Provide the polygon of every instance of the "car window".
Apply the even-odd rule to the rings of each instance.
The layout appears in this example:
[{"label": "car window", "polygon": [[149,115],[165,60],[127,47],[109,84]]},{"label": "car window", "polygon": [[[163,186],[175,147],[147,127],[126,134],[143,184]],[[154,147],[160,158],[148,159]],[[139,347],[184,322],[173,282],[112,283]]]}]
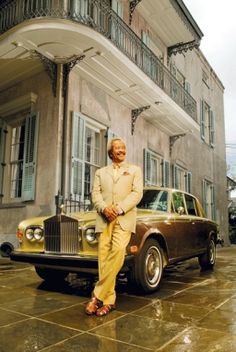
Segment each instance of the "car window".
[{"label": "car window", "polygon": [[143,209],[158,210],[163,211],[167,211],[168,205],[168,193],[167,191],[159,190],[144,190],[143,196],[141,201],[140,202],[137,206],[138,208]]},{"label": "car window", "polygon": [[197,208],[195,198],[192,197],[192,196],[185,194],[185,198],[187,210],[188,214],[191,215],[197,216],[198,215],[197,212]]},{"label": "car window", "polygon": [[183,214],[186,214],[184,201],[184,197],[183,193],[179,192],[174,192],[172,195],[172,210],[177,213],[178,213],[178,210],[181,206],[183,209]]}]

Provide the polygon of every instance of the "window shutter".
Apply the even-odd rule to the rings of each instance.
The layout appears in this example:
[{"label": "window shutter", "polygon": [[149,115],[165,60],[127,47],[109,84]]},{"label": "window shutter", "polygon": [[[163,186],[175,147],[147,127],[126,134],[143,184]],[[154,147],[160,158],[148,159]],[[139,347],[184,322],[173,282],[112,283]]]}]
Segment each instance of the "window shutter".
[{"label": "window shutter", "polygon": [[79,196],[80,198],[83,194],[83,190],[84,184],[83,180],[84,170],[84,165],[83,161],[84,157],[84,142],[85,126],[85,122],[83,118],[77,113],[73,113],[72,118],[72,166],[71,193]]},{"label": "window shutter", "polygon": [[208,213],[207,208],[207,184],[205,180],[203,180],[202,183],[202,199],[203,197],[202,203],[205,214],[205,216],[209,215],[206,213]]},{"label": "window shutter", "polygon": [[38,114],[32,113],[26,117],[25,133],[24,144],[24,155],[23,168],[22,191],[22,200],[25,201],[34,200],[35,196],[35,192],[36,160],[37,153],[38,133],[38,127],[39,119]]},{"label": "window shutter", "polygon": [[191,193],[192,187],[192,173],[190,172],[186,172],[185,175],[185,188],[186,192],[187,192]]},{"label": "window shutter", "polygon": [[178,189],[179,187],[178,172],[178,167],[175,165],[173,165],[172,168],[172,174],[173,184],[173,188],[174,188]]},{"label": "window shutter", "polygon": [[191,93],[191,86],[189,82],[187,81],[185,81],[184,86],[185,84],[185,89],[190,95]]},{"label": "window shutter", "polygon": [[211,147],[214,147],[215,143],[215,118],[213,112],[214,111],[210,111],[210,132],[209,130],[210,136],[210,143]]},{"label": "window shutter", "polygon": [[212,220],[216,220],[216,214],[215,199],[215,188],[212,184],[211,187],[211,200],[212,216]]},{"label": "window shutter", "polygon": [[200,102],[200,129],[201,137],[204,141],[205,139],[205,117],[204,106],[204,102],[202,99]]},{"label": "window shutter", "polygon": [[170,185],[170,165],[169,161],[164,160],[163,163],[163,186],[165,187],[169,187]]},{"label": "window shutter", "polygon": [[114,12],[116,12],[119,17],[123,18],[123,7],[121,1],[116,0],[112,0],[112,8]]},{"label": "window shutter", "polygon": [[0,196],[4,195],[3,194],[2,189],[3,191],[3,175],[5,163],[4,157],[5,159],[5,139],[7,131],[3,121],[0,118]]},{"label": "window shutter", "polygon": [[146,149],[144,149],[144,184],[146,185],[150,185],[151,183],[151,156],[150,152]]}]

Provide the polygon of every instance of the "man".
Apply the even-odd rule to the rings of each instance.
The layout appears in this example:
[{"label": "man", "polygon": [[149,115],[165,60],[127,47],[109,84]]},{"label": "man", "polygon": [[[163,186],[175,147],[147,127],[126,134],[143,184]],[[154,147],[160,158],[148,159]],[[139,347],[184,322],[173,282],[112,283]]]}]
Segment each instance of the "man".
[{"label": "man", "polygon": [[101,316],[108,314],[115,306],[116,295],[115,291],[116,277],[124,262],[125,253],[126,247],[130,241],[131,233],[135,231],[136,221],[136,206],[142,198],[143,186],[142,173],[140,167],[126,163],[125,161],[126,153],[126,147],[124,142],[119,138],[114,138],[108,144],[108,155],[112,161],[111,165],[101,168],[95,173],[95,177],[92,194],[92,200],[97,211],[96,226],[96,231],[99,235],[98,255],[99,279],[95,286],[91,300],[87,304],[85,310],[86,314],[94,314]]}]

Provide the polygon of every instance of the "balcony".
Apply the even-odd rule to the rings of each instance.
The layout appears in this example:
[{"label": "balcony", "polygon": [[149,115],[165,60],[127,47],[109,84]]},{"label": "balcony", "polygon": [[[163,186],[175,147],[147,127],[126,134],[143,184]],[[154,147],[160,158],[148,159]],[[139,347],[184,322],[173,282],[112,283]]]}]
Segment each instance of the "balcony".
[{"label": "balcony", "polygon": [[[50,20],[59,19],[68,21],[72,24],[80,24],[95,31],[103,36],[140,69],[156,85],[184,111],[192,120],[197,121],[197,109],[195,101],[156,56],[141,40],[119,16],[109,7],[105,1],[95,0],[85,0],[81,1],[69,0],[65,1],[55,0],[5,0],[0,6],[0,33],[3,34],[17,26],[24,23],[32,23],[37,20]],[[60,58],[55,55],[53,61],[60,63]],[[172,110],[172,116],[176,115]],[[68,61],[70,56],[68,52]],[[169,99],[165,99],[169,103]],[[64,61],[66,60],[64,55]]]}]

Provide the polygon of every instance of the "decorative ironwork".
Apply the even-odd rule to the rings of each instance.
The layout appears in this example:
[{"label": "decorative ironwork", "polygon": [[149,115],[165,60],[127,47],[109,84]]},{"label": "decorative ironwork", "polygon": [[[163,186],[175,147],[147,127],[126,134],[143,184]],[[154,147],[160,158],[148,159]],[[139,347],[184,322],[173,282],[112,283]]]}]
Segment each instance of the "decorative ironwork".
[{"label": "decorative ironwork", "polygon": [[40,53],[35,50],[33,50],[32,49],[31,54],[33,57],[38,57],[42,63],[51,81],[52,87],[52,89],[54,97],[56,97],[56,93],[57,77],[57,64],[52,61]]},{"label": "decorative ironwork", "polygon": [[130,13],[129,16],[129,23],[131,26],[132,21],[133,13],[136,7],[142,0],[132,0],[131,2],[130,0],[129,9]]},{"label": "decorative ironwork", "polygon": [[[54,18],[71,19],[76,22],[92,28],[106,37],[139,68],[178,105],[190,116],[197,122],[197,106],[196,102],[193,98],[176,79],[162,62],[158,58],[142,41],[120,17],[113,11],[108,12],[107,6],[104,8],[104,1],[92,0],[88,0],[88,5],[85,11],[84,7],[78,6],[73,9],[69,6],[73,2],[58,2],[57,7],[53,6],[53,2],[40,1],[34,2],[30,0],[10,0],[7,6],[0,5],[0,33],[6,31],[27,19],[33,19],[45,17],[45,16]],[[130,8],[133,10],[138,3],[138,1],[130,1]],[[200,39],[200,34],[194,31],[196,40]],[[186,17],[184,17],[183,21],[187,22]],[[53,83],[57,82],[54,78]],[[172,0],[174,3],[178,0]]]},{"label": "decorative ironwork", "polygon": [[169,149],[170,157],[172,153],[172,149],[175,142],[180,138],[185,136],[186,134],[187,133],[184,133],[175,135],[169,137]]},{"label": "decorative ironwork", "polygon": [[55,195],[56,215],[71,213],[73,212],[88,211],[93,209],[93,205],[91,201],[91,197],[90,194],[86,195],[82,198],[82,196],[77,194],[70,194],[67,198],[63,197],[63,196],[59,190],[56,196]]},{"label": "decorative ironwork", "polygon": [[189,42],[183,43],[179,43],[172,46],[168,47],[168,56],[169,58],[172,54],[176,55],[178,53],[187,52],[189,50],[193,50],[193,48],[198,48],[200,44],[200,41],[198,40],[194,40]]},{"label": "decorative ironwork", "polygon": [[131,132],[132,136],[134,134],[135,124],[138,117],[142,112],[150,108],[150,105],[142,107],[135,109],[134,108],[131,112]]},{"label": "decorative ironwork", "polygon": [[63,95],[65,96],[68,84],[68,80],[70,71],[74,68],[74,66],[85,58],[85,55],[81,55],[79,56],[75,56],[68,62],[64,64],[63,65]]}]

